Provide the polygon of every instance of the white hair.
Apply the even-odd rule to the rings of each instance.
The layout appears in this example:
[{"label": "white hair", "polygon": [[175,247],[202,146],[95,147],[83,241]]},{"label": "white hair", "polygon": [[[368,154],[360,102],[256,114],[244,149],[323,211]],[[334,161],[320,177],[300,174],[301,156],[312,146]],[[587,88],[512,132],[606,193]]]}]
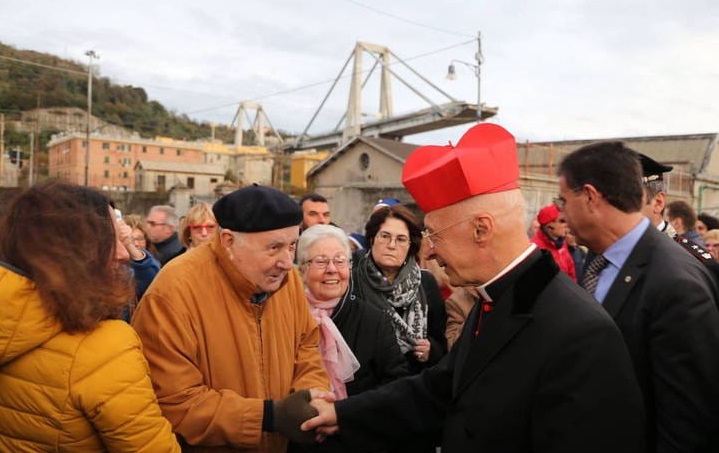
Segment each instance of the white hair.
[{"label": "white hair", "polygon": [[343,247],[348,258],[351,257],[351,249],[348,237],[342,229],[332,225],[317,224],[310,227],[303,231],[298,241],[296,253],[298,263],[304,263],[308,258],[308,249],[319,240],[330,238],[337,240]]}]

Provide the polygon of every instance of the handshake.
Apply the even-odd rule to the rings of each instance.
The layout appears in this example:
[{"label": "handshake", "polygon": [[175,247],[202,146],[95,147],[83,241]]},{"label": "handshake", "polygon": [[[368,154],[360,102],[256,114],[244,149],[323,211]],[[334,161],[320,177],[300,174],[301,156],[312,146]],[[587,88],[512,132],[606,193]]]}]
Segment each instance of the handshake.
[{"label": "handshake", "polygon": [[305,444],[322,441],[327,434],[333,434],[338,431],[334,406],[334,394],[313,389],[297,391],[280,400],[272,401],[275,431],[284,435],[292,442]]}]

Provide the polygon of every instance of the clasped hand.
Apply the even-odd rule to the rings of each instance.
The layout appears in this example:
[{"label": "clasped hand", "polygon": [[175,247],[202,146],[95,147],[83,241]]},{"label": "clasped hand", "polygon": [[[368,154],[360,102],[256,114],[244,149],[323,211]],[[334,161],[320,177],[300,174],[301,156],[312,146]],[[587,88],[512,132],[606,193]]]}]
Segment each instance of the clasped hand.
[{"label": "clasped hand", "polygon": [[274,418],[275,430],[286,436],[291,442],[302,443],[322,442],[326,436],[337,432],[336,419],[334,408],[335,397],[333,393],[314,389],[296,392],[283,399],[274,402]]}]

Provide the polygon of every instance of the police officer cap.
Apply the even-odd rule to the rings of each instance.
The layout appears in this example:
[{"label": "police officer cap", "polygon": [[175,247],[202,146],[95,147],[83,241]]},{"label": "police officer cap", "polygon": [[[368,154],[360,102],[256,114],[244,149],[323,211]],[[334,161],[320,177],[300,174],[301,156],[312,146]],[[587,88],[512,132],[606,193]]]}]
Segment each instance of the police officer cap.
[{"label": "police officer cap", "polygon": [[641,153],[639,153],[642,168],[643,176],[645,181],[659,180],[663,180],[663,173],[670,172],[673,168],[673,166],[664,165]]},{"label": "police officer cap", "polygon": [[299,226],[303,216],[301,208],[285,193],[274,188],[254,184],[234,191],[220,198],[213,206],[213,212],[219,225],[223,228],[238,232],[259,232],[280,229],[292,226]]}]

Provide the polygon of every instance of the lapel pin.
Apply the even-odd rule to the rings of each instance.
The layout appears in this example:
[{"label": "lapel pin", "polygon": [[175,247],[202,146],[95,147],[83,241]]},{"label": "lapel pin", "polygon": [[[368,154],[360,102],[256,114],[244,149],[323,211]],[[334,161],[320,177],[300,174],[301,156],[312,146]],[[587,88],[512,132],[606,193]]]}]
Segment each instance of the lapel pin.
[{"label": "lapel pin", "polygon": [[624,279],[625,283],[627,283],[631,282],[632,278],[631,276],[626,276]]}]

